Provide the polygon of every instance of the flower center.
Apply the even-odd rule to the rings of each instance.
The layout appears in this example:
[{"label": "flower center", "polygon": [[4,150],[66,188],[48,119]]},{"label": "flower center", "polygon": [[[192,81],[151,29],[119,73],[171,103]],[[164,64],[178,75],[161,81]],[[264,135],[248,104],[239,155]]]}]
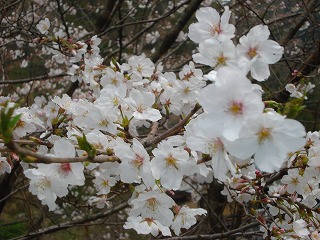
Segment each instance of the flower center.
[{"label": "flower center", "polygon": [[107,127],[109,123],[106,119],[104,119],[100,121],[99,124],[101,127]]},{"label": "flower center", "polygon": [[136,168],[140,168],[142,166],[144,159],[143,157],[137,154],[136,153],[135,158],[132,162],[133,164]]},{"label": "flower center", "polygon": [[183,75],[185,76],[182,78],[182,80],[189,81],[191,77],[195,76],[193,71],[190,72]]},{"label": "flower center", "polygon": [[138,71],[136,72],[142,73],[143,68],[142,67],[140,64],[138,65],[136,70]]},{"label": "flower center", "polygon": [[271,139],[271,129],[269,128],[263,128],[258,132],[257,136],[258,134],[258,139],[260,145],[263,141],[264,141],[268,139]]},{"label": "flower center", "polygon": [[171,167],[172,166],[178,170],[177,159],[175,158],[170,154],[166,159],[165,157],[167,167]]},{"label": "flower center", "polygon": [[250,48],[250,49],[247,54],[248,54],[248,55],[251,59],[255,57],[257,54],[257,48]]},{"label": "flower center", "polygon": [[150,227],[154,221],[152,218],[145,218],[145,220],[143,221],[147,222],[147,223]]},{"label": "flower center", "polygon": [[212,28],[212,36],[216,35],[215,34],[215,33],[219,33],[217,34],[221,33],[222,30],[221,29],[220,24],[216,25],[215,24]]},{"label": "flower center", "polygon": [[226,65],[226,63],[227,57],[226,57],[222,54],[220,54],[217,58],[216,60],[217,62],[216,66],[222,66]]},{"label": "flower center", "polygon": [[243,103],[234,101],[232,101],[229,107],[229,109],[228,109],[231,114],[237,116],[242,114],[243,112]]},{"label": "flower center", "polygon": [[24,121],[19,120],[16,126],[18,128],[24,128],[26,124]]},{"label": "flower center", "polygon": [[63,163],[60,165],[60,169],[62,173],[67,174],[71,171],[71,167],[70,163]]},{"label": "flower center", "polygon": [[157,210],[156,209],[157,204],[157,200],[155,198],[151,198],[147,200],[148,205],[149,206],[147,207],[153,211]]},{"label": "flower center", "polygon": [[38,187],[43,190],[44,190],[50,187],[51,185],[51,184],[47,177],[44,177],[40,182],[39,180]]},{"label": "flower center", "polygon": [[141,113],[143,113],[144,109],[145,111],[145,106],[143,104],[139,104],[139,105],[136,110]]},{"label": "flower center", "polygon": [[185,94],[189,94],[191,91],[189,87],[187,87],[183,90]]},{"label": "flower center", "polygon": [[114,85],[118,85],[118,81],[119,82],[115,77],[113,79],[112,77],[111,83]]},{"label": "flower center", "polygon": [[215,141],[214,139],[213,149],[214,147],[215,152],[220,150],[224,149],[224,146],[222,142],[218,137]]},{"label": "flower center", "polygon": [[118,106],[119,104],[119,99],[116,97],[114,97],[113,100],[113,104],[114,106]]},{"label": "flower center", "polygon": [[104,187],[108,187],[109,185],[108,180],[103,180],[102,184]]}]

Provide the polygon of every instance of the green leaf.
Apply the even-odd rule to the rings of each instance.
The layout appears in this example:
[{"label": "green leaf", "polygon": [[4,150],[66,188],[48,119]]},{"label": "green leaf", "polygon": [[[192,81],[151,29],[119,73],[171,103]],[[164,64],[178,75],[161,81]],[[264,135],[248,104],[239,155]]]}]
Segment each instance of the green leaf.
[{"label": "green leaf", "polygon": [[17,115],[13,117],[12,118],[9,124],[9,127],[13,129],[14,129],[16,125],[19,121],[22,114],[18,114],[20,115]]},{"label": "green leaf", "polygon": [[87,152],[89,158],[91,158],[95,156],[97,152],[95,148],[87,141],[85,134],[84,133],[82,137],[77,136],[78,144],[81,150],[83,150]]},{"label": "green leaf", "polygon": [[297,99],[293,99],[285,104],[283,112],[283,115],[285,115],[289,118],[293,118],[297,117],[297,116],[300,112],[302,110],[305,108],[305,105],[302,105],[303,101],[303,99],[301,98]]},{"label": "green leaf", "polygon": [[8,107],[8,103],[4,108],[1,109],[0,116],[0,134],[1,134],[5,144],[9,143],[12,139],[12,134],[14,130],[14,129],[19,121],[21,116],[21,114],[14,116],[13,116],[15,108],[15,106],[13,107]]}]

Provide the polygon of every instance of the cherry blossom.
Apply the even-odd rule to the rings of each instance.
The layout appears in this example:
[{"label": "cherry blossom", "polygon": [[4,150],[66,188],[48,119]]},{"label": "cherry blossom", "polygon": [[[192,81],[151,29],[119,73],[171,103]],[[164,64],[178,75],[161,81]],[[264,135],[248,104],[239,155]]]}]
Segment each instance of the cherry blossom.
[{"label": "cherry blossom", "polygon": [[138,234],[147,234],[151,233],[155,238],[160,232],[163,236],[171,236],[171,231],[170,233],[169,227],[165,226],[158,221],[152,218],[143,218],[139,216],[137,217],[128,217],[127,221],[124,226],[125,229],[131,229],[131,228],[136,230]]},{"label": "cherry blossom", "polygon": [[159,110],[152,108],[152,104],[153,105],[155,101],[155,97],[152,93],[148,92],[141,93],[139,90],[133,89],[130,92],[129,96],[130,97],[125,99],[125,101],[133,111],[133,112],[132,116],[139,120],[145,120],[156,121],[160,119],[161,119],[161,115],[159,111]]},{"label": "cherry blossom", "polygon": [[137,216],[141,215],[142,218],[150,218],[158,221],[162,224],[169,227],[172,223],[174,216],[173,212],[169,209],[176,204],[175,203],[172,198],[171,198],[166,194],[157,190],[153,191],[141,192],[136,199],[133,200],[129,203],[133,206],[129,214],[131,216]]},{"label": "cherry blossom", "polygon": [[242,36],[239,40],[240,43],[238,44],[236,49],[240,67],[247,67],[251,72],[253,78],[259,81],[263,81],[269,77],[270,73],[268,64],[272,64],[278,61],[281,57],[283,53],[283,48],[276,42],[272,40],[268,40],[270,33],[267,26],[263,25],[258,25],[253,27],[246,36]]},{"label": "cherry blossom", "polygon": [[[198,101],[208,113],[207,117],[221,124],[222,128],[222,136],[231,141],[236,140],[245,120],[251,117],[258,116],[262,113],[264,105],[260,96],[253,92],[251,84],[249,81],[241,71],[232,70],[231,72],[229,68],[221,68],[218,72],[216,78],[215,83],[209,85],[199,94]],[[229,90],[233,88],[233,92]]]},{"label": "cherry blossom", "polygon": [[228,23],[231,15],[231,11],[226,6],[224,12],[221,17],[218,12],[214,9],[209,7],[199,9],[196,13],[196,17],[199,22],[191,24],[189,28],[189,33],[188,35],[191,40],[197,43],[202,42],[207,39],[214,38],[220,41],[222,41],[233,38],[234,36],[235,29],[234,25]]},{"label": "cherry blossom", "polygon": [[48,18],[44,18],[46,19],[41,20],[36,26],[39,31],[43,34],[46,34],[48,30],[50,27],[50,22]]},{"label": "cherry blossom", "polygon": [[191,175],[195,168],[195,163],[191,160],[189,160],[189,156],[188,152],[182,149],[176,147],[172,147],[172,145],[167,142],[161,142],[152,152],[154,156],[151,162],[151,168],[154,178],[161,181],[161,185],[166,188],[176,190],[180,188],[181,182],[184,174]]},{"label": "cherry blossom", "polygon": [[190,209],[189,207],[185,206],[184,206],[180,208],[177,205],[178,210],[177,214],[174,219],[172,226],[172,230],[173,229],[175,234],[178,235],[180,235],[181,231],[182,228],[187,229],[188,229],[196,223],[197,221],[195,217],[197,215],[203,215],[207,213],[207,211],[203,209]]},{"label": "cherry blossom", "polygon": [[11,171],[11,167],[9,163],[7,161],[5,157],[1,157],[1,154],[0,156],[0,175],[4,174],[5,173],[10,173]]},{"label": "cherry blossom", "polygon": [[150,162],[150,158],[143,146],[137,139],[133,139],[133,143],[132,148],[127,144],[120,138],[117,138],[116,142],[116,146],[114,147],[115,155],[122,161],[119,167],[121,180],[126,183],[140,182],[141,177],[145,185],[152,187],[155,185],[155,181],[152,176]]},{"label": "cherry blossom", "polygon": [[236,49],[232,41],[228,40],[221,42],[215,39],[209,39],[202,42],[199,45],[199,53],[195,54],[192,56],[194,61],[198,63],[200,63],[213,67],[214,69],[218,69],[219,67],[226,66],[234,65],[235,66],[237,65],[236,60]]},{"label": "cherry blossom", "polygon": [[255,163],[260,170],[268,172],[273,172],[280,168],[284,162],[288,159],[288,154],[298,150],[305,145],[305,130],[302,124],[297,121],[286,118],[273,111],[269,111],[260,115],[255,118],[248,119],[239,133],[239,138],[225,145],[229,153],[243,160],[247,159],[254,155]]}]

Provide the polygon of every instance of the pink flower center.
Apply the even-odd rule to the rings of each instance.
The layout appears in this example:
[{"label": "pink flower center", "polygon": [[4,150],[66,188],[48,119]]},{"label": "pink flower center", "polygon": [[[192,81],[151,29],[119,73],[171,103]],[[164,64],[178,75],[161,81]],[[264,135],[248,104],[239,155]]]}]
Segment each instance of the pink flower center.
[{"label": "pink flower center", "polygon": [[250,49],[247,54],[248,54],[248,55],[251,59],[255,57],[257,54],[257,48],[250,48]]},{"label": "pink flower center", "polygon": [[144,222],[145,220],[150,227],[154,221],[152,218],[145,218]]},{"label": "pink flower center", "polygon": [[145,106],[143,104],[139,104],[141,105],[138,105],[137,110],[136,108],[137,112],[143,113],[144,109],[145,111]]},{"label": "pink flower center", "polygon": [[220,22],[218,25],[214,25],[212,28],[212,36],[216,35],[215,34],[215,33],[219,33],[218,34],[222,32],[220,25]]},{"label": "pink flower center", "polygon": [[176,158],[175,158],[170,154],[166,159],[165,157],[167,167],[171,167],[172,166],[176,168],[177,169],[178,169],[177,162]]},{"label": "pink flower center", "polygon": [[144,158],[141,156],[137,154],[136,153],[135,158],[132,162],[133,164],[136,168],[140,168],[143,164]]},{"label": "pink flower center", "polygon": [[214,145],[213,145],[215,153],[217,151],[220,151],[224,149],[224,146],[222,142],[218,137],[214,142]]},{"label": "pink flower center", "polygon": [[63,163],[60,165],[60,170],[63,171],[61,172],[66,174],[69,173],[71,171],[71,167],[70,163]]},{"label": "pink flower center", "polygon": [[232,101],[230,104],[229,109],[228,109],[231,114],[237,116],[242,114],[243,112],[243,104],[242,102]]}]

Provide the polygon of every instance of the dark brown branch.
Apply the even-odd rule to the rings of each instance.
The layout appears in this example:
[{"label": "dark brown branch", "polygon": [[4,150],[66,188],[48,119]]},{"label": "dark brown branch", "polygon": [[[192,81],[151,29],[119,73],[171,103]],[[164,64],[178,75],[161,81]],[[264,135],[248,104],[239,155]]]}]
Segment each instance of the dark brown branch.
[{"label": "dark brown branch", "polygon": [[115,213],[116,213],[123,209],[127,207],[129,205],[125,202],[123,202],[112,208],[102,213],[100,213],[90,217],[85,217],[81,219],[66,222],[45,228],[40,229],[34,232],[29,233],[25,235],[14,238],[11,240],[22,240],[33,239],[37,237],[38,236],[47,234],[59,231],[73,227],[81,226],[82,224],[91,222],[100,219],[108,217]]},{"label": "dark brown branch", "polygon": [[[244,231],[248,229],[253,228],[260,225],[261,224],[257,222],[253,222],[255,223],[248,224],[238,228],[231,230],[227,232],[214,234],[200,235],[189,236],[177,237],[167,238],[165,239],[174,240],[188,240],[207,239],[221,239],[233,236],[246,236],[246,234]],[[253,233],[254,232],[250,232],[250,235],[252,235]],[[254,234],[255,234],[257,233],[255,230]]]},{"label": "dark brown branch", "polygon": [[116,29],[125,27],[135,25],[139,25],[145,23],[154,23],[159,22],[159,21],[164,19],[170,16],[180,8],[184,5],[189,3],[192,0],[188,0],[188,1],[183,2],[172,9],[163,15],[157,18],[149,19],[145,20],[141,20],[133,22],[130,22],[114,26],[107,29],[99,34],[98,33],[98,37],[100,37],[111,31]]},{"label": "dark brown branch", "polygon": [[67,74],[60,74],[52,76],[43,75],[45,76],[40,76],[29,78],[24,79],[10,80],[6,80],[0,81],[0,85],[7,84],[18,84],[30,82],[37,81],[43,81],[52,79],[57,78],[65,77],[66,76],[70,76]]},{"label": "dark brown branch", "polygon": [[112,19],[113,14],[115,5],[117,1],[118,0],[108,0],[106,3],[105,9],[102,15],[97,19],[96,24],[97,32],[100,33],[104,31],[108,26],[110,23]]},{"label": "dark brown branch", "polygon": [[188,6],[183,15],[182,15],[174,26],[168,34],[166,34],[166,35],[162,41],[162,43],[155,53],[151,56],[151,61],[155,62],[160,59],[163,54],[167,52],[167,51],[175,42],[180,32],[184,27],[187,23],[188,21],[193,15],[203,1],[204,0],[193,0]]},{"label": "dark brown branch", "polygon": [[64,14],[63,10],[61,6],[60,0],[56,0],[58,8],[58,12],[59,12],[62,23],[65,29],[66,35],[67,33],[67,38],[70,39],[69,27],[68,26],[64,17]]},{"label": "dark brown branch", "polygon": [[7,200],[7,196],[11,194],[12,189],[13,185],[18,177],[22,169],[22,168],[19,162],[14,161],[13,164],[13,166],[10,174],[3,174],[0,178],[0,189],[1,189],[0,193],[0,197],[1,201],[3,198],[4,200],[0,202],[0,216],[5,206]]},{"label": "dark brown branch", "polygon": [[171,136],[179,132],[190,119],[201,107],[201,106],[197,104],[187,116],[177,124],[162,134],[156,137],[149,141],[146,141],[143,143],[145,147],[148,147],[154,144],[158,143],[163,140],[170,136]]}]

